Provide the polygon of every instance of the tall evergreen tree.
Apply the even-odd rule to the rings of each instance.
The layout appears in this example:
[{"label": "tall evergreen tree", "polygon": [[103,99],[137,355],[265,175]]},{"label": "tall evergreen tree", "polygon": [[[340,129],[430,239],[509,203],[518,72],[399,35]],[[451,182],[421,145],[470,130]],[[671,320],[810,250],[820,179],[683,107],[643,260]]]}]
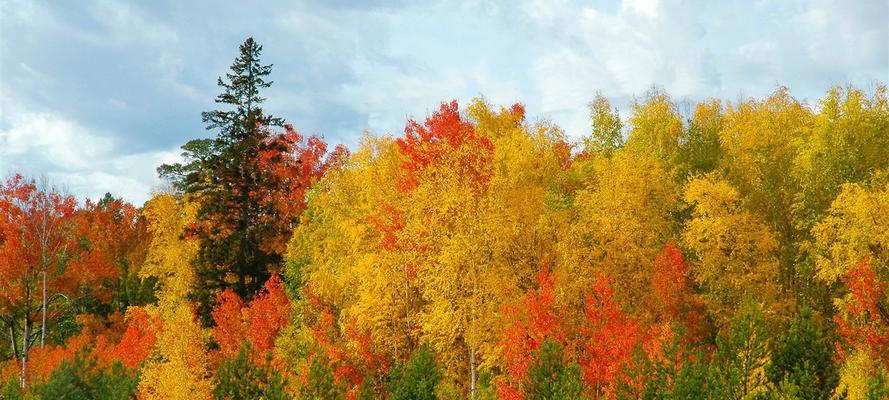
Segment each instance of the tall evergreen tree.
[{"label": "tall evergreen tree", "polygon": [[243,298],[251,298],[270,275],[269,268],[281,263],[281,254],[263,245],[270,236],[279,234],[276,228],[276,203],[270,198],[280,184],[278,178],[265,164],[269,152],[284,151],[281,141],[274,140],[271,127],[284,127],[284,120],[264,113],[261,105],[266,99],[260,96],[260,90],[270,87],[273,81],[266,81],[273,65],[261,65],[260,58],[262,47],[249,37],[240,47],[240,52],[225,79],[219,78],[217,83],[224,90],[215,101],[231,108],[227,110],[215,110],[202,113],[202,118],[208,130],[218,129],[218,135],[213,138],[191,140],[182,146],[185,162],[158,167],[159,174],[170,181],[176,189],[200,204],[196,222],[188,232],[200,239],[200,250],[196,262],[198,277],[194,295],[200,304],[202,315],[207,316],[217,293],[224,288],[231,287]]}]

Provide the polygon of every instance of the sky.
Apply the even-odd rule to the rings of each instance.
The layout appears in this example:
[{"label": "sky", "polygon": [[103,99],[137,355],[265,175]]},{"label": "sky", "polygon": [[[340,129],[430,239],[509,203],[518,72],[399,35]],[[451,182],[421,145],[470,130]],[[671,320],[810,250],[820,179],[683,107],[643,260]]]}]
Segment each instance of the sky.
[{"label": "sky", "polygon": [[797,99],[814,106],[831,86],[850,84],[866,89],[889,80],[889,0],[812,0],[698,1],[618,0],[583,2],[552,0],[406,2],[394,0],[334,1],[80,1],[0,0],[0,173],[45,177],[82,199],[99,197],[108,191],[140,206],[160,183],[155,170],[158,165],[179,160],[180,146],[191,139],[214,135],[201,124],[200,112],[215,109],[216,78],[226,73],[245,38],[252,35],[264,47],[262,62],[274,64],[265,110],[286,119],[302,134],[318,134],[332,143],[353,147],[364,133],[400,135],[408,118],[423,119],[444,101],[456,99],[463,103],[480,96],[496,106],[524,102],[531,120],[549,120],[561,126],[572,139],[589,131],[587,104],[600,91],[627,116],[630,103],[654,85],[665,88],[678,103],[714,97],[731,100],[767,95],[784,84]]}]

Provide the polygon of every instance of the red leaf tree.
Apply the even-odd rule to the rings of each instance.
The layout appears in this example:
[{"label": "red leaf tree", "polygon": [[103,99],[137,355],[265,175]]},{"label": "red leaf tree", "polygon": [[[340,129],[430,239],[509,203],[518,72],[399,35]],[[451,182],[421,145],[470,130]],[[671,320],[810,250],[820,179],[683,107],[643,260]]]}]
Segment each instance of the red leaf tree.
[{"label": "red leaf tree", "polygon": [[701,302],[691,289],[690,263],[688,263],[680,249],[671,243],[667,243],[653,262],[653,274],[651,280],[653,296],[650,308],[656,313],[655,320],[670,327],[678,325],[685,329],[686,337],[692,342],[696,341],[705,335],[707,329],[703,315]]},{"label": "red leaf tree", "polygon": [[628,381],[624,371],[631,361],[633,352],[642,341],[644,332],[638,321],[624,314],[616,300],[608,277],[600,275],[586,301],[585,318],[579,332],[583,338],[583,352],[579,360],[581,367],[581,378],[591,387],[595,394],[613,398],[620,383]]},{"label": "red leaf tree", "polygon": [[21,385],[27,385],[27,367],[29,350],[38,339],[42,347],[45,343],[46,326],[54,321],[53,305],[71,295],[79,286],[94,281],[98,277],[90,271],[77,271],[68,265],[75,248],[72,232],[76,203],[73,197],[47,185],[38,185],[36,181],[16,175],[6,180],[0,189],[0,290],[0,321],[5,325],[4,331],[8,332],[13,355],[21,360]]},{"label": "red leaf tree", "polygon": [[493,143],[487,138],[476,134],[474,126],[460,115],[458,103],[455,99],[449,103],[443,103],[440,108],[421,124],[411,118],[406,124],[404,137],[397,139],[396,143],[400,151],[405,157],[402,167],[405,173],[398,185],[402,191],[409,191],[419,184],[421,175],[434,174],[441,168],[428,168],[432,166],[443,166],[446,159],[453,168],[457,168],[460,176],[468,177],[467,187],[478,191],[489,181],[494,173],[490,162],[493,156]]},{"label": "red leaf tree", "polygon": [[501,356],[506,367],[505,376],[497,382],[497,391],[500,399],[523,399],[525,395],[521,384],[525,379],[529,368],[537,351],[546,340],[552,340],[561,343],[565,341],[566,335],[562,325],[562,318],[559,312],[554,308],[553,277],[545,271],[541,271],[536,277],[537,289],[527,292],[523,298],[516,304],[506,305],[503,309],[503,313],[509,321],[501,333],[500,346],[502,350]]},{"label": "red leaf tree", "polygon": [[212,313],[215,324],[213,328],[213,335],[219,345],[219,356],[224,359],[235,357],[242,346],[249,341],[253,349],[254,360],[258,362],[264,362],[274,346],[274,340],[280,331],[284,329],[290,321],[291,307],[281,280],[278,275],[273,275],[265,284],[263,288],[249,305],[230,289],[226,290],[217,297],[217,304]]},{"label": "red leaf tree", "polygon": [[[338,309],[310,290],[304,290],[305,306],[303,313],[303,323],[312,335],[315,347],[308,357],[309,364],[317,360],[323,360],[327,369],[332,372],[334,383],[344,387],[347,400],[356,399],[361,392],[363,383],[368,379],[373,380],[388,373],[390,366],[388,358],[376,351],[370,334],[362,330],[352,321],[340,322]],[[301,382],[308,385],[308,370],[302,373]]]},{"label": "red leaf tree", "polygon": [[[841,279],[849,291],[849,299],[841,307],[840,314],[833,318],[838,326],[838,331],[846,348],[854,348],[864,351],[876,360],[881,360],[885,365],[889,365],[889,315],[881,301],[886,290],[887,283],[879,278],[870,261],[870,257],[865,257],[859,265],[849,270]],[[839,352],[841,356],[846,356],[847,352],[844,346],[839,346]]]}]

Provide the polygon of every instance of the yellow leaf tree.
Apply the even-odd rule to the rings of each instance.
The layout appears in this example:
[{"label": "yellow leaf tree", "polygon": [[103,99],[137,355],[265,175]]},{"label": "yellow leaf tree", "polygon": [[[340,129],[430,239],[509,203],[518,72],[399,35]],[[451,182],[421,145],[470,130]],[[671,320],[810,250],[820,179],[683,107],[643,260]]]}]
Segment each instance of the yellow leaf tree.
[{"label": "yellow leaf tree", "polygon": [[705,290],[704,297],[708,310],[718,326],[722,326],[736,313],[738,307],[750,298],[766,307],[767,314],[774,316],[774,312],[785,313],[786,305],[780,305],[778,294],[778,243],[768,226],[758,217],[744,208],[738,191],[727,182],[712,175],[692,179],[687,185],[683,200],[693,207],[691,219],[686,223],[682,236],[682,243],[694,252],[693,271],[696,280]]},{"label": "yellow leaf tree", "polygon": [[147,261],[140,273],[143,277],[154,276],[158,278],[158,304],[146,307],[148,314],[162,322],[162,330],[159,334],[154,352],[149,358],[143,368],[138,390],[141,399],[172,399],[193,400],[210,399],[212,390],[205,342],[206,334],[202,331],[193,308],[187,297],[194,280],[194,272],[190,263],[199,248],[197,242],[183,237],[184,229],[194,217],[195,206],[187,202],[183,203],[171,195],[159,193],[147,203],[144,211],[152,237]]},{"label": "yellow leaf tree", "polygon": [[626,148],[617,151],[611,158],[592,159],[592,172],[586,179],[587,187],[579,191],[574,199],[570,220],[558,240],[560,258],[556,275],[571,304],[571,309],[580,312],[583,308],[584,293],[592,288],[599,272],[612,278],[616,297],[632,314],[644,311],[652,273],[651,263],[674,232],[675,227],[669,213],[677,207],[677,189],[659,160],[641,152]]}]

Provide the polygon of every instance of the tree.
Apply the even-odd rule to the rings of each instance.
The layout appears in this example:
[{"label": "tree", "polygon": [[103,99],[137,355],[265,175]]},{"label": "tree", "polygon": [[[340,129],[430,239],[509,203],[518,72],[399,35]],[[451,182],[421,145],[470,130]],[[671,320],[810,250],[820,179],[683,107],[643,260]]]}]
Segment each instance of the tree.
[{"label": "tree", "polygon": [[681,250],[672,243],[667,242],[652,263],[653,267],[651,282],[650,300],[645,314],[651,313],[655,315],[649,318],[650,322],[657,324],[667,324],[671,326],[678,326],[682,328],[687,339],[693,341],[699,340],[707,334],[709,327],[704,318],[703,305],[699,294],[695,292],[691,263],[687,261]]},{"label": "tree", "polygon": [[582,355],[580,356],[581,376],[585,383],[589,385],[596,396],[603,395],[613,399],[618,389],[627,379],[624,372],[631,362],[633,354],[642,341],[642,329],[636,320],[624,314],[614,297],[614,292],[610,283],[610,279],[601,274],[591,293],[587,295],[585,319],[582,323],[580,333],[583,339]]},{"label": "tree", "polygon": [[505,373],[497,383],[499,397],[503,399],[518,399],[527,398],[533,388],[528,384],[531,374],[530,369],[533,363],[543,363],[546,365],[538,365],[539,369],[563,368],[560,361],[558,368],[552,364],[555,360],[541,360],[540,357],[553,357],[553,349],[548,349],[544,352],[540,347],[546,342],[552,342],[561,349],[561,342],[565,342],[566,336],[561,326],[562,319],[554,306],[553,279],[545,270],[537,275],[536,282],[539,288],[527,292],[520,303],[504,306],[503,314],[509,319],[502,329],[500,344]]},{"label": "tree", "polygon": [[574,194],[568,222],[555,240],[561,262],[552,266],[561,286],[568,292],[569,310],[578,310],[576,317],[582,315],[584,295],[595,283],[598,275],[603,274],[611,277],[615,295],[628,312],[640,315],[644,313],[650,297],[653,268],[652,262],[676,229],[670,215],[678,204],[677,187],[658,160],[640,152],[631,151],[625,147],[608,158],[593,160],[592,170],[585,183],[585,187]]},{"label": "tree", "polygon": [[721,328],[741,303],[749,297],[753,297],[756,301],[769,306],[768,312],[786,312],[785,308],[780,301],[777,282],[779,262],[777,252],[779,244],[772,232],[757,216],[744,208],[738,191],[727,182],[711,174],[691,180],[687,185],[684,200],[693,207],[691,219],[687,221],[682,236],[683,244],[693,251],[697,259],[694,263],[693,273],[697,282],[706,290],[704,297],[709,313]]},{"label": "tree", "polygon": [[790,327],[778,340],[772,354],[771,363],[766,366],[765,373],[771,383],[776,386],[785,385],[796,389],[798,397],[808,399],[827,399],[831,397],[838,382],[837,366],[833,361],[834,353],[832,344],[828,337],[818,328],[809,309],[803,309],[795,320],[791,323]]},{"label": "tree", "polygon": [[717,337],[717,350],[716,365],[720,386],[724,388],[722,394],[730,398],[743,399],[752,398],[765,392],[767,380],[763,368],[768,364],[770,355],[769,344],[769,334],[760,304],[748,300],[739,310],[726,328],[724,334]]},{"label": "tree", "polygon": [[199,205],[195,221],[189,226],[188,233],[199,240],[200,246],[195,262],[197,269],[195,297],[199,303],[204,322],[208,324],[213,301],[223,289],[232,288],[239,297],[250,300],[274,271],[280,267],[284,246],[304,206],[304,191],[323,171],[322,159],[327,147],[320,139],[312,138],[303,146],[303,138],[287,125],[285,133],[274,133],[273,128],[285,127],[283,119],[265,114],[261,106],[265,99],[260,96],[260,90],[268,88],[273,83],[266,80],[273,66],[260,64],[261,46],[249,37],[240,47],[240,52],[225,80],[218,78],[218,85],[224,89],[215,101],[233,108],[229,110],[217,110],[201,113],[207,129],[220,129],[216,138],[193,140],[183,145],[185,164],[162,165],[158,170],[159,174]]},{"label": "tree", "polygon": [[[28,383],[27,371],[29,350],[38,337],[42,348],[46,343],[47,326],[56,315],[50,315],[52,302],[65,299],[83,284],[90,282],[100,282],[106,275],[94,271],[69,268],[69,262],[74,252],[72,229],[76,203],[73,197],[45,184],[38,188],[37,181],[24,179],[20,174],[7,179],[0,189],[0,279],[0,286],[3,290],[0,296],[0,317],[6,326],[10,338],[13,356],[21,359],[21,384],[24,388]],[[21,349],[16,344],[19,331],[21,335]],[[39,331],[34,329],[36,322],[40,327]]]},{"label": "tree", "polygon": [[224,358],[232,358],[240,355],[241,350],[245,343],[249,343],[251,347],[250,353],[254,355],[254,361],[261,363],[266,357],[271,355],[275,337],[290,321],[290,302],[285,293],[281,280],[277,275],[273,275],[266,283],[262,291],[248,306],[232,290],[227,290],[219,295],[212,316],[214,320],[213,335],[219,347],[219,353]]},{"label": "tree", "polygon": [[329,367],[329,361],[322,354],[311,358],[306,384],[299,388],[299,400],[340,400],[345,399],[345,385],[336,383],[333,375]]},{"label": "tree", "polygon": [[592,132],[590,137],[584,139],[584,151],[588,153],[600,153],[609,156],[617,149],[623,145],[622,128],[622,123],[617,109],[613,109],[607,98],[600,93],[597,93],[593,101],[588,105],[592,127]]},{"label": "tree", "polygon": [[641,347],[633,352],[633,359],[626,372],[628,378],[618,383],[616,398],[621,399],[719,399],[732,397],[718,392],[718,381],[714,378],[714,367],[707,362],[705,352],[689,352],[681,346],[681,338],[676,335],[658,344],[661,349],[661,354],[651,354]]},{"label": "tree", "polygon": [[876,274],[878,280],[885,281],[889,278],[889,182],[882,182],[875,178],[871,184],[845,184],[837,197],[832,203],[827,214],[812,230],[815,241],[812,251],[817,269],[817,278],[829,284],[836,284],[849,271],[856,268],[866,258]]},{"label": "tree", "polygon": [[256,363],[252,361],[255,357],[249,344],[245,344],[234,359],[223,361],[220,365],[214,378],[214,397],[219,400],[238,399],[254,399],[283,400],[289,398],[285,392],[285,385],[283,377],[272,367],[271,363]]},{"label": "tree", "polygon": [[848,271],[841,279],[844,284],[850,292],[847,299],[839,303],[841,312],[834,320],[838,326],[838,332],[847,346],[864,352],[876,360],[889,365],[889,314],[882,303],[888,282],[879,280],[867,256],[857,268]]},{"label": "tree", "polygon": [[145,307],[148,315],[159,320],[161,325],[154,351],[142,369],[142,377],[139,383],[139,398],[144,399],[205,400],[210,398],[212,389],[207,366],[209,362],[204,337],[192,306],[187,297],[195,278],[195,272],[190,264],[197,253],[199,244],[196,240],[182,237],[187,227],[194,220],[197,205],[177,200],[173,195],[159,194],[148,201],[144,210],[152,237],[147,260],[140,273],[144,277],[153,276],[158,279],[158,304]]},{"label": "tree", "polygon": [[803,143],[811,130],[814,111],[794,98],[786,87],[779,87],[769,96],[763,99],[750,99],[739,104],[727,107],[723,119],[723,127],[719,134],[720,147],[722,154],[718,172],[737,192],[747,211],[759,217],[772,233],[777,245],[775,252],[778,262],[778,287],[788,294],[802,294],[801,284],[805,282],[805,270],[798,271],[799,241],[803,236],[793,223],[793,204],[799,190],[798,182],[791,178],[795,160]]},{"label": "tree", "polygon": [[142,364],[151,354],[157,341],[158,331],[162,328],[156,319],[154,319],[145,311],[144,307],[132,307],[127,310],[127,327],[121,336],[118,344],[111,349],[109,356],[116,361],[119,361],[124,366],[128,368],[139,368]]},{"label": "tree", "polygon": [[436,364],[434,355],[428,347],[422,346],[411,358],[409,363],[397,366],[390,373],[388,387],[390,400],[436,400],[435,388],[443,375]]},{"label": "tree", "polygon": [[510,298],[504,288],[518,288],[522,279],[531,278],[547,250],[533,241],[548,230],[546,223],[528,231],[528,220],[542,221],[543,192],[537,179],[560,167],[557,156],[558,137],[544,127],[527,127],[524,122],[524,108],[520,105],[494,110],[478,100],[462,115],[456,102],[444,104],[423,122],[408,121],[404,137],[395,141],[404,159],[401,189],[405,192],[404,227],[397,233],[408,262],[417,266],[418,287],[425,302],[421,315],[422,341],[428,343],[448,368],[448,373],[463,382],[463,388],[472,399],[478,395],[479,372],[494,354],[497,335],[497,309]]},{"label": "tree", "polygon": [[633,104],[633,112],[628,121],[631,127],[627,142],[627,147],[634,151],[649,154],[661,162],[662,167],[667,168],[675,164],[679,150],[680,138],[683,134],[683,124],[678,112],[669,95],[662,89],[653,86],[646,94],[645,98],[641,101],[637,100]]},{"label": "tree", "polygon": [[525,395],[521,399],[534,400],[572,400],[580,398],[581,390],[580,370],[577,365],[568,363],[565,356],[564,346],[551,340],[547,340],[541,345],[529,367],[527,376],[522,385]]},{"label": "tree", "polygon": [[31,388],[30,392],[46,399],[60,399],[85,400],[97,399],[126,400],[134,397],[138,381],[138,374],[116,361],[109,370],[100,369],[95,357],[87,351],[78,351],[74,356],[73,360],[66,360],[62,362],[61,366],[52,373],[48,380],[38,383]]},{"label": "tree", "polygon": [[360,141],[361,145],[342,166],[329,169],[308,194],[309,206],[304,213],[288,247],[285,277],[294,298],[300,297],[303,290],[311,290],[314,294],[339,307],[360,326],[370,331],[376,342],[393,359],[403,362],[416,350],[421,302],[417,290],[417,268],[402,254],[403,243],[397,240],[398,231],[403,228],[404,218],[401,208],[407,203],[395,183],[401,173],[401,158],[393,139],[387,138],[373,138],[366,136]]},{"label": "tree", "polygon": [[723,105],[718,99],[696,104],[694,113],[680,139],[678,157],[679,177],[683,178],[699,174],[709,173],[718,167],[722,153],[719,135],[724,125]]},{"label": "tree", "polygon": [[806,233],[820,221],[846,184],[865,183],[877,172],[884,168],[889,157],[889,103],[886,84],[878,84],[870,96],[855,87],[833,87],[820,102],[820,112],[815,117],[812,132],[802,144],[794,161],[793,176],[800,186],[800,190],[796,196],[793,211],[795,224]]},{"label": "tree", "polygon": [[852,398],[865,396],[870,381],[886,374],[887,353],[889,345],[889,307],[886,300],[889,296],[889,268],[889,187],[881,182],[880,173],[876,173],[869,183],[852,183],[842,185],[839,195],[832,202],[824,217],[812,230],[814,245],[810,249],[816,268],[816,278],[833,289],[830,293],[833,307],[829,310],[836,312],[832,320],[836,323],[839,337],[837,348],[839,357],[843,362],[840,385]]},{"label": "tree", "polygon": [[383,389],[381,379],[389,372],[389,360],[377,352],[378,348],[371,335],[356,324],[353,320],[343,319],[341,310],[306,288],[303,292],[303,298],[300,302],[302,318],[299,334],[305,339],[296,344],[301,362],[295,365],[299,383],[298,391],[308,398],[356,398],[373,391],[380,395]]},{"label": "tree", "polygon": [[76,212],[73,231],[82,254],[73,261],[96,274],[104,274],[112,278],[102,287],[89,288],[89,294],[99,303],[90,311],[104,315],[113,312],[125,312],[129,306],[141,306],[157,300],[154,295],[156,279],[152,278],[144,279],[139,278],[139,271],[145,260],[150,239],[148,233],[146,220],[141,214],[141,210],[122,200],[107,194],[96,202],[87,199],[83,207]]},{"label": "tree", "polygon": [[471,394],[473,370],[491,367],[500,328],[498,311],[503,304],[514,301],[532,283],[540,265],[553,259],[555,225],[548,223],[547,202],[551,186],[570,161],[570,149],[561,133],[546,124],[527,126],[522,105],[496,108],[476,99],[462,112],[456,103],[446,103],[424,121],[408,121],[405,136],[396,139],[367,137],[343,167],[330,169],[309,194],[310,203],[295,234],[288,252],[287,276],[290,284],[302,285],[301,297],[316,296],[337,310],[337,321],[351,322],[371,335],[374,350],[404,363],[421,343],[427,343],[436,353],[450,381],[461,383],[462,389]]},{"label": "tree", "polygon": [[858,266],[848,271],[840,278],[849,293],[843,298],[837,300],[838,314],[833,317],[837,327],[836,331],[839,336],[836,347],[842,366],[840,373],[840,387],[849,394],[850,398],[864,398],[866,393],[872,386],[879,387],[885,385],[885,376],[889,374],[889,318],[882,303],[887,283],[880,280],[870,262],[870,258],[866,257]]}]

